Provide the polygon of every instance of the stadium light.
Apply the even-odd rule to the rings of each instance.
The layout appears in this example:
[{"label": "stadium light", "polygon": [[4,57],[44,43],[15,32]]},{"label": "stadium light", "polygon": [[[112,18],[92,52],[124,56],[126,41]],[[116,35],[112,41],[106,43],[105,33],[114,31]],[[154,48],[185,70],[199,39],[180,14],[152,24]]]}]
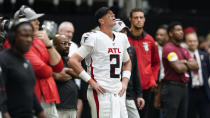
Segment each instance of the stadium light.
[{"label": "stadium light", "polygon": [[29,5],[33,5],[34,4],[34,0],[28,0]]},{"label": "stadium light", "polygon": [[11,4],[15,4],[16,2],[16,0],[11,0],[11,2],[10,0]]},{"label": "stadium light", "polygon": [[114,0],[108,0],[108,7],[112,7],[113,6]]},{"label": "stadium light", "polygon": [[118,0],[118,4],[119,8],[123,8],[124,6],[124,0]]},{"label": "stadium light", "polygon": [[76,6],[80,6],[82,2],[82,0],[76,0]]},{"label": "stadium light", "polygon": [[92,6],[93,4],[93,0],[87,0],[87,4],[88,6]]},{"label": "stadium light", "polygon": [[4,0],[0,0],[0,4],[3,4]]},{"label": "stadium light", "polygon": [[53,0],[53,4],[56,6],[60,5],[59,4],[59,0]]}]

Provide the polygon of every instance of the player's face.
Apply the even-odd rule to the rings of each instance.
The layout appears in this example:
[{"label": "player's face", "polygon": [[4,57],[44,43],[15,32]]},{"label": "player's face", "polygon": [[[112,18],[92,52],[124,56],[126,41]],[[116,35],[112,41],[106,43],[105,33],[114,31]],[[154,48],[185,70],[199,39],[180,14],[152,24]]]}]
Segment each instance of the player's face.
[{"label": "player's face", "polygon": [[138,30],[138,29],[142,29],[144,26],[145,21],[145,17],[143,12],[137,11],[139,12],[133,12],[131,18],[130,17],[131,26]]},{"label": "player's face", "polygon": [[116,23],[115,19],[115,15],[111,10],[109,11],[108,12],[105,16],[102,17],[104,25],[107,25],[113,27]]},{"label": "player's face", "polygon": [[33,34],[33,30],[31,26],[32,25],[26,24],[21,24],[23,25],[19,26],[19,28],[18,28],[16,37],[14,47],[15,45],[15,47],[20,53],[25,54],[29,49],[32,44]]},{"label": "player's face", "polygon": [[163,46],[168,40],[168,35],[166,30],[164,29],[158,29],[156,33],[156,39],[159,45]]},{"label": "player's face", "polygon": [[186,42],[186,43],[188,46],[189,50],[194,51],[198,48],[198,43],[199,45],[198,40],[198,38],[196,34],[192,33],[188,34],[187,34],[185,38]]},{"label": "player's face", "polygon": [[172,36],[174,40],[175,38],[175,40],[180,42],[183,38],[184,35],[182,26],[180,25],[176,25],[176,27],[175,25],[173,29],[171,33],[170,31],[171,38]]},{"label": "player's face", "polygon": [[40,23],[38,19],[33,19],[35,20],[31,20],[30,23],[31,23],[33,27],[35,32],[38,31],[39,31],[39,25]]}]

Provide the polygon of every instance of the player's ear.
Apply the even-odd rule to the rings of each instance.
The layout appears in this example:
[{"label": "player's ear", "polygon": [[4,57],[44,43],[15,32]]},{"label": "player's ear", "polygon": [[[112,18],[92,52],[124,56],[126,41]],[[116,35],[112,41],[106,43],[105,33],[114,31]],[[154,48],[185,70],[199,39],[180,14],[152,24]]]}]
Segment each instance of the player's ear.
[{"label": "player's ear", "polygon": [[169,37],[172,37],[172,32],[169,32]]},{"label": "player's ear", "polygon": [[98,21],[100,24],[104,24],[104,20],[100,18]]},{"label": "player's ear", "polygon": [[131,22],[131,17],[129,17],[129,22]]}]

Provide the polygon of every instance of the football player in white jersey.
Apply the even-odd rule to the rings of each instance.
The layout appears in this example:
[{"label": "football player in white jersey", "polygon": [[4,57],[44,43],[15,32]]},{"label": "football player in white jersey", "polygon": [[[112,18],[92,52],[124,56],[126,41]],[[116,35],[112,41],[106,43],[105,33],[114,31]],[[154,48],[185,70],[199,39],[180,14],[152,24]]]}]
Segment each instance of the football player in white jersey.
[{"label": "football player in white jersey", "polygon": [[[124,106],[120,104],[120,99],[126,91],[128,82],[130,78],[131,72],[131,62],[128,54],[127,49],[130,46],[126,35],[121,33],[113,32],[112,28],[115,24],[115,15],[108,7],[103,7],[96,11],[95,16],[100,28],[100,31],[91,32],[89,33],[85,33],[82,37],[81,46],[77,52],[70,58],[68,63],[83,80],[89,83],[89,87],[87,93],[87,97],[91,108],[91,112],[92,118],[120,118],[121,111],[120,108]],[[85,57],[87,68],[87,72],[83,69],[80,63]],[[122,118],[128,118],[127,113]],[[122,81],[121,78],[121,71],[123,71],[122,74]],[[120,68],[123,66],[123,69]]]}]

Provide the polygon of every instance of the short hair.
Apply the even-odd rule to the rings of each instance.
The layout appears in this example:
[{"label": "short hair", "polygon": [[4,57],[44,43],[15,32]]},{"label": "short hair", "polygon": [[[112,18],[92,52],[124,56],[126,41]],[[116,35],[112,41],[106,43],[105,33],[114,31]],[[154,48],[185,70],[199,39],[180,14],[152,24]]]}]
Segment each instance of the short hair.
[{"label": "short hair", "polygon": [[143,12],[144,14],[144,11],[140,8],[135,8],[131,10],[130,14],[130,18],[131,18],[134,12]]},{"label": "short hair", "polygon": [[111,9],[107,7],[102,7],[98,9],[95,13],[95,18],[98,25],[100,26],[100,23],[97,21],[104,16],[110,11],[111,11]]},{"label": "short hair", "polygon": [[66,37],[65,35],[56,34],[53,38],[53,45],[57,45],[57,44],[56,40],[60,38],[61,37],[67,38]]},{"label": "short hair", "polygon": [[69,21],[65,21],[61,23],[58,28],[58,32],[60,32],[61,28],[62,29],[67,25],[72,25],[74,27],[73,23]]},{"label": "short hair", "polygon": [[202,36],[202,35],[198,37],[198,40],[200,44],[206,42],[207,41],[205,37],[206,36]]},{"label": "short hair", "polygon": [[161,25],[156,29],[158,30],[159,29],[163,29],[167,31],[168,31],[168,25],[167,24],[163,24]]},{"label": "short hair", "polygon": [[172,31],[173,30],[175,26],[179,25],[182,26],[182,24],[178,21],[173,21],[175,22],[171,22],[168,27],[168,33]]},{"label": "short hair", "polygon": [[29,25],[32,29],[34,32],[34,29],[31,23],[27,21],[23,22],[22,22],[15,24],[13,24],[8,33],[8,39],[9,43],[13,46],[15,43],[16,37],[19,32],[18,31],[20,27],[20,26],[25,25]]}]

